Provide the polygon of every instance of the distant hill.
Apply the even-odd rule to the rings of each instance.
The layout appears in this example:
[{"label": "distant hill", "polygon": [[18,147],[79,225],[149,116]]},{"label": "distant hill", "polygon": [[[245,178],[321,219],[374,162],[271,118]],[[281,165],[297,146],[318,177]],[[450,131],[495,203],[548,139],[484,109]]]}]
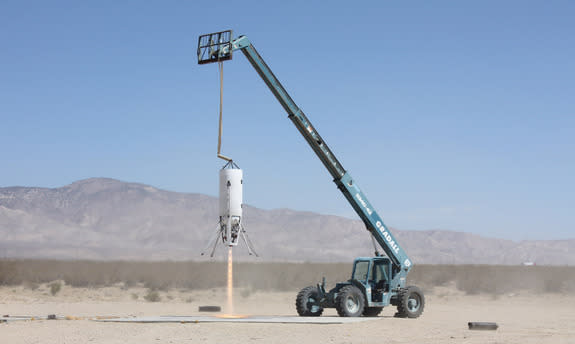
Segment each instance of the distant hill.
[{"label": "distant hill", "polygon": [[[101,178],[91,178],[58,188],[22,187],[0,188],[0,256],[78,259],[202,259],[199,254],[215,233],[218,213],[218,203],[216,198],[200,194],[169,192],[146,185]],[[374,254],[371,240],[361,221],[334,216],[284,209],[264,210],[244,205],[245,226],[262,260],[269,261],[294,261],[349,262],[356,256],[368,256]],[[392,229],[398,240],[416,263],[451,264],[520,264],[526,261],[534,261],[538,264],[575,265],[575,240],[539,241],[514,241],[483,237],[467,233],[437,230],[423,231],[403,231]],[[241,244],[234,252],[242,259],[247,259],[246,249]],[[223,257],[223,250],[220,246],[218,256]]]}]

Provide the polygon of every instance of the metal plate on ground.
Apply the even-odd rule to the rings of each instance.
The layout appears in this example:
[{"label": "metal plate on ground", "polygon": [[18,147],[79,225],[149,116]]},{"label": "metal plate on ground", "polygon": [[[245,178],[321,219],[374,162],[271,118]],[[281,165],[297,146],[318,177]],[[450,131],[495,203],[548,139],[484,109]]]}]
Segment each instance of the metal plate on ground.
[{"label": "metal plate on ground", "polygon": [[206,316],[161,316],[157,317],[136,317],[105,319],[94,319],[95,321],[106,322],[144,323],[229,323],[260,323],[307,324],[332,324],[355,323],[379,319],[376,317],[359,317],[355,318],[347,317],[310,317],[288,316],[248,316],[239,318],[235,317],[234,318]]},{"label": "metal plate on ground", "polygon": [[43,316],[13,316],[5,315],[1,317],[0,318],[0,322],[5,322],[24,321],[45,320],[61,320],[65,319],[65,317],[59,316],[53,315],[55,314],[49,314],[51,315]]}]

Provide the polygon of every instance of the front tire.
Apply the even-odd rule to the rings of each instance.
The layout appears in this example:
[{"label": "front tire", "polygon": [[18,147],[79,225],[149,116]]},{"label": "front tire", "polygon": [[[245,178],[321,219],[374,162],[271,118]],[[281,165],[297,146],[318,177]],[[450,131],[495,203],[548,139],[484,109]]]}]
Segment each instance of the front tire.
[{"label": "front tire", "polygon": [[296,300],[296,308],[299,316],[319,316],[323,313],[323,308],[319,305],[320,297],[317,287],[310,286],[301,290],[298,294]]},{"label": "front tire", "polygon": [[397,314],[396,312],[395,317],[408,318],[418,318],[423,312],[425,304],[425,299],[423,294],[419,288],[415,286],[409,286],[398,293]]},{"label": "front tire", "polygon": [[342,287],[339,291],[335,301],[335,306],[339,316],[344,317],[357,317],[361,316],[364,310],[365,303],[364,300],[364,296],[360,289],[352,285],[347,285],[349,286]]}]

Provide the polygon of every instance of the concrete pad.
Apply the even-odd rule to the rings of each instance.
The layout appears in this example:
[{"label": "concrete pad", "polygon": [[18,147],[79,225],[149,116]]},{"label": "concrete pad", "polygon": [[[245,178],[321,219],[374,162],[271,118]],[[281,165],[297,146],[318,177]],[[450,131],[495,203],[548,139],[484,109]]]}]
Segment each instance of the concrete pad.
[{"label": "concrete pad", "polygon": [[158,317],[133,317],[123,318],[101,319],[94,319],[92,320],[103,322],[115,322],[138,323],[227,323],[272,323],[295,324],[337,324],[361,322],[378,319],[375,317],[359,317],[355,318],[345,317],[310,317],[288,316],[248,316],[241,318],[230,318],[211,316],[160,316]]}]

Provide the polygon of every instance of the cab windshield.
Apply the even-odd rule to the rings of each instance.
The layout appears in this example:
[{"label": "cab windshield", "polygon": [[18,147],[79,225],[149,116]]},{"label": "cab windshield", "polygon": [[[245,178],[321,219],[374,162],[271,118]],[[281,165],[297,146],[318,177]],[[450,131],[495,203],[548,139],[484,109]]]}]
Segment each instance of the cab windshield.
[{"label": "cab windshield", "polygon": [[381,280],[385,280],[389,279],[386,272],[388,268],[388,266],[387,262],[383,261],[374,262],[373,271],[371,279],[372,279],[376,282],[377,282]]},{"label": "cab windshield", "polygon": [[366,281],[368,275],[370,262],[368,261],[357,261],[355,265],[353,274],[352,279],[360,281]]}]

